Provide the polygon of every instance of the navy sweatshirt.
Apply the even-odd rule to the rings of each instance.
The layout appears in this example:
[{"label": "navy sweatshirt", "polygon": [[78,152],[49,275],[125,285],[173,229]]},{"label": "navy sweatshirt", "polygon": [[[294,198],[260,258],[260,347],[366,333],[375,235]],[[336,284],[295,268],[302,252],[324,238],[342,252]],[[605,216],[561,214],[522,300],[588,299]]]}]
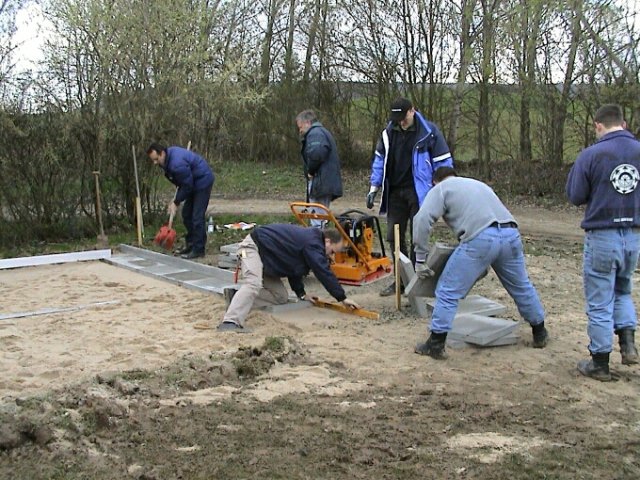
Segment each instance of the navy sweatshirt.
[{"label": "navy sweatshirt", "polygon": [[595,143],[581,152],[570,171],[566,186],[566,194],[573,205],[587,205],[581,227],[586,230],[625,227],[640,227],[640,190],[638,186],[640,179],[640,142],[626,129],[605,134]]},{"label": "navy sweatshirt", "polygon": [[347,297],[337,278],[330,268],[329,260],[326,254],[324,235],[320,229],[288,224],[272,224],[259,227],[250,234],[258,248],[259,254],[263,264],[263,275],[280,278],[287,277],[292,290],[300,297],[305,294],[303,278],[311,270],[328,292],[338,301],[342,301]]}]

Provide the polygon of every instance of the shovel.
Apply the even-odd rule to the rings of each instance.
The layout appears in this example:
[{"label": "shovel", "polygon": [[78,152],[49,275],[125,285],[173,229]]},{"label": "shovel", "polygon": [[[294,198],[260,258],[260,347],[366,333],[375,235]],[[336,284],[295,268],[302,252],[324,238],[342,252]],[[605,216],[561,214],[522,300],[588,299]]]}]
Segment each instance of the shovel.
[{"label": "shovel", "polygon": [[160,228],[154,239],[154,243],[167,250],[171,250],[172,249],[176,239],[176,231],[172,227],[174,215],[175,214],[171,213],[169,219],[168,223],[160,227]]},{"label": "shovel", "polygon": [[108,248],[109,244],[108,237],[105,235],[103,226],[101,206],[101,195],[99,183],[99,179],[100,171],[92,171],[95,179],[96,201],[96,214],[98,222],[99,229],[99,233],[97,237],[97,248]]}]

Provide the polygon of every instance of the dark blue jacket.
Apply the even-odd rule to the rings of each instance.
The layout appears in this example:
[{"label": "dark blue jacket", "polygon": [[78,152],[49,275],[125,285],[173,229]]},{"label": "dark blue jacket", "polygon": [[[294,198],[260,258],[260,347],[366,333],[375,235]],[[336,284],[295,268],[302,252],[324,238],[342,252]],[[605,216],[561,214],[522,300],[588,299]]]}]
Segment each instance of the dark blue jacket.
[{"label": "dark blue jacket", "polygon": [[640,190],[638,186],[640,179],[640,143],[632,134],[625,130],[607,133],[595,143],[581,152],[569,173],[566,186],[566,193],[572,204],[579,205],[587,204],[581,227],[586,230],[625,227],[640,227]]},{"label": "dark blue jacket", "polygon": [[312,185],[309,194],[311,198],[319,198],[329,196],[334,200],[342,196],[343,192],[339,159],[335,141],[331,133],[318,122],[314,122],[302,138],[302,145],[301,152],[305,177],[309,174],[313,175]]},{"label": "dark blue jacket", "polygon": [[[417,130],[417,141],[413,148],[412,163],[412,170],[415,188],[420,206],[433,184],[432,180],[434,171],[441,166],[453,167],[453,159],[444,137],[435,124],[426,120],[417,110],[414,117]],[[387,163],[390,146],[391,131],[395,125],[390,121],[382,134],[377,146],[372,162],[372,170],[370,184],[377,187],[382,187],[382,197],[380,205],[380,214],[386,214],[388,206],[388,180],[386,176]]]},{"label": "dark blue jacket", "polygon": [[204,158],[194,152],[178,146],[171,146],[166,149],[166,156],[163,168],[165,176],[169,181],[178,187],[174,202],[178,205],[190,196],[193,191],[208,189],[214,182],[214,175],[212,170]]},{"label": "dark blue jacket", "polygon": [[338,301],[343,301],[346,297],[345,293],[337,278],[330,268],[329,260],[326,254],[324,235],[320,229],[288,224],[272,224],[259,227],[250,234],[258,248],[259,254],[263,264],[263,275],[280,278],[287,277],[292,290],[300,297],[305,294],[303,278],[311,270],[327,291]]}]

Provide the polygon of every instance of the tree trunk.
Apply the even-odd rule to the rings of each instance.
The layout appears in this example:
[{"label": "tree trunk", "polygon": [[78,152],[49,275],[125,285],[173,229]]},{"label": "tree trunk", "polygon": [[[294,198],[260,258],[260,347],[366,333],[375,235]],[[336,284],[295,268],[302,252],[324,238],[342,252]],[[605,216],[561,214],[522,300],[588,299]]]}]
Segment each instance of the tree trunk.
[{"label": "tree trunk", "polygon": [[310,26],[309,34],[304,66],[302,81],[305,85],[309,83],[312,69],[311,63],[315,46],[321,10],[321,0],[315,0],[314,3],[313,15]]},{"label": "tree trunk", "polygon": [[[552,124],[550,134],[551,140],[550,159],[553,164],[560,167],[564,162],[564,131],[569,97],[573,83],[573,77],[578,46],[580,41],[582,30],[580,24],[580,15],[575,12],[582,8],[582,0],[574,0],[573,5],[573,13],[571,24],[571,40],[569,53],[562,90],[560,99],[553,103],[552,114]],[[553,90],[551,98],[555,98],[557,94]]]},{"label": "tree trunk", "polygon": [[452,155],[456,153],[455,152],[461,115],[461,108],[469,65],[470,65],[472,56],[472,48],[474,40],[471,30],[472,19],[477,0],[462,0],[462,7],[461,28],[460,41],[460,65],[456,85],[453,94],[453,101],[452,110],[447,139]]}]

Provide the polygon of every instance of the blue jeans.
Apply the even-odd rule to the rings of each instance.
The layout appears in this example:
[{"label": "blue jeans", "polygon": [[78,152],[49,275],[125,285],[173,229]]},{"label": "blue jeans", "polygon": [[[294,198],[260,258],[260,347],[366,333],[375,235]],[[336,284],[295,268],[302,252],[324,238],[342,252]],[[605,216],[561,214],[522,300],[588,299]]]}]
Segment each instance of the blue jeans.
[{"label": "blue jeans", "polygon": [[520,314],[530,325],[536,325],[544,321],[544,311],[536,291],[529,279],[525,265],[522,242],[517,228],[488,227],[470,241],[462,243],[455,249],[448,261],[437,283],[435,293],[436,299],[430,328],[433,333],[444,333],[450,331],[456,313],[459,300],[465,297],[482,273],[491,266],[505,288],[516,304]]},{"label": "blue jeans", "polygon": [[635,329],[637,324],[635,308],[631,297],[633,273],[637,266],[640,247],[640,234],[638,229],[624,228],[614,228],[585,231],[585,237],[583,259],[583,268],[584,288],[588,321],[589,349],[591,353],[607,353],[612,351],[614,331],[620,329]]},{"label": "blue jeans", "polygon": [[205,189],[192,191],[190,196],[184,201],[182,209],[182,217],[187,233],[185,239],[187,245],[191,245],[194,252],[199,254],[205,252],[206,238],[206,227],[205,216],[212,188],[212,185]]},{"label": "blue jeans", "polygon": [[[309,200],[310,203],[315,203],[320,204],[325,206],[328,212],[331,203],[331,199],[332,199],[330,195],[323,196],[314,198],[310,197]],[[317,219],[311,219],[309,224],[313,227],[320,228],[324,228],[326,221]],[[323,210],[317,213],[325,213]],[[315,209],[311,211],[315,214]]]}]

